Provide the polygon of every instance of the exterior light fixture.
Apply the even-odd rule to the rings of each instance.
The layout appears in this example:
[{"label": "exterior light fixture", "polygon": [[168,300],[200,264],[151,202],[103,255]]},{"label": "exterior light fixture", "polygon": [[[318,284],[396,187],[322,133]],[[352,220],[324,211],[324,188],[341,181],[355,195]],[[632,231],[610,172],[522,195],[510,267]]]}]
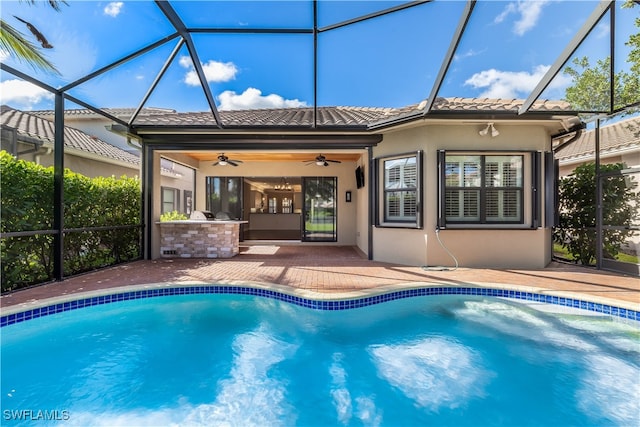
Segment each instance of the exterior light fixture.
[{"label": "exterior light fixture", "polygon": [[489,132],[490,131],[491,132],[491,136],[494,137],[498,136],[500,134],[498,130],[495,128],[494,123],[488,123],[486,127],[483,129],[479,131],[479,135],[482,136],[486,136]]}]

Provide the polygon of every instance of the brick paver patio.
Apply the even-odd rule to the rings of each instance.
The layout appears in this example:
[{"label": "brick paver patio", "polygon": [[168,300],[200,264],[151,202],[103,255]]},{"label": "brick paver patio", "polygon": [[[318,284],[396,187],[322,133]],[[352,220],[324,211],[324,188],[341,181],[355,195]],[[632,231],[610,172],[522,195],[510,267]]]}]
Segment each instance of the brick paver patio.
[{"label": "brick paver patio", "polygon": [[347,294],[356,291],[364,291],[403,284],[461,286],[497,286],[546,292],[579,295],[588,300],[610,302],[614,299],[620,306],[640,310],[640,278],[555,262],[542,270],[509,270],[461,268],[447,271],[427,270],[423,268],[368,261],[354,247],[318,246],[292,246],[266,245],[262,246],[243,246],[239,255],[230,259],[169,259],[133,262],[73,277],[60,282],[51,283],[7,294],[0,299],[2,307],[33,304],[42,299],[123,286],[164,283],[258,283],[268,285],[278,285],[325,294]]}]

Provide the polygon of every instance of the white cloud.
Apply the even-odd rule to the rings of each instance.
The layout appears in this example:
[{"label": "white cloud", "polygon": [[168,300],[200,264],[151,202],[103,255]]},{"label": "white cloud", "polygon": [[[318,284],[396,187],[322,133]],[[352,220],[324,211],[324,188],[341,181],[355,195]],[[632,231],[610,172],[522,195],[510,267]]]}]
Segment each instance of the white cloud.
[{"label": "white cloud", "polygon": [[121,13],[122,8],[125,4],[122,2],[111,2],[103,10],[104,14],[115,18],[116,17]]},{"label": "white cloud", "polygon": [[486,51],[486,49],[481,50],[477,51],[472,49],[470,49],[465,52],[460,54],[455,54],[454,57],[454,61],[458,61],[462,60],[466,58],[472,57],[480,55]]},{"label": "white cloud", "polygon": [[5,50],[0,48],[0,61],[4,62],[5,61],[10,57],[10,54]]},{"label": "white cloud", "polygon": [[506,18],[509,15],[516,12],[516,8],[514,3],[510,3],[505,6],[505,8],[500,15],[499,15],[494,19],[494,23],[502,23]]},{"label": "white cloud", "polygon": [[238,94],[234,91],[224,91],[218,97],[220,102],[219,109],[224,110],[256,109],[269,108],[290,108],[303,107],[307,105],[306,103],[297,99],[291,100],[284,99],[281,95],[273,94],[263,96],[259,89],[249,87],[242,94]]},{"label": "white cloud", "polygon": [[[226,82],[234,79],[238,71],[236,65],[232,62],[227,62],[225,63],[213,60],[211,60],[205,64],[202,64],[203,69],[207,82]],[[197,74],[193,66],[193,63],[190,57],[186,56],[179,57],[179,63],[182,67],[191,69],[185,75],[184,81],[187,85],[194,86],[199,86],[200,84]]]},{"label": "white cloud", "polygon": [[33,108],[33,106],[44,100],[53,100],[55,95],[41,88],[23,80],[15,79],[7,80],[0,83],[0,104],[8,104],[20,109],[29,110]]},{"label": "white cloud", "polygon": [[609,37],[611,32],[610,30],[610,26],[608,22],[601,22],[595,27],[596,33],[595,31],[595,36],[597,39],[601,39],[607,37]]},{"label": "white cloud", "polygon": [[[465,81],[464,85],[485,90],[478,96],[488,98],[505,99],[525,97],[532,91],[550,68],[548,65],[538,65],[530,72],[523,71],[515,72],[492,69],[486,70],[475,74]],[[570,83],[570,79],[559,73],[552,81],[548,88],[549,89],[557,90],[565,87]]]},{"label": "white cloud", "polygon": [[543,9],[549,2],[549,0],[537,0],[533,1],[519,1],[516,3],[509,3],[505,8],[501,14],[494,19],[494,23],[502,23],[509,15],[514,14],[519,15],[519,19],[514,22],[513,32],[518,35],[521,36],[535,26],[539,19]]},{"label": "white cloud", "polygon": [[191,68],[193,63],[190,56],[181,56],[179,59],[179,65],[180,65],[185,68]]}]

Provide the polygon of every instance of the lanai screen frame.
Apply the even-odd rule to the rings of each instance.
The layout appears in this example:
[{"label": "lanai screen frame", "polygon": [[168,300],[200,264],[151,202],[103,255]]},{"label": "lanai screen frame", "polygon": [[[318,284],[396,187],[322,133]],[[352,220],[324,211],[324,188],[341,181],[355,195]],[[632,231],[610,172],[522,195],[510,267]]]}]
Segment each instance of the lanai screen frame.
[{"label": "lanai screen frame", "polygon": [[[322,127],[317,124],[318,40],[319,34],[424,4],[435,0],[422,0],[414,1],[324,27],[318,27],[318,0],[313,0],[313,28],[188,28],[169,1],[154,0],[156,5],[170,22],[175,32],[60,88],[55,88],[28,74],[0,62],[0,69],[54,94],[54,229],[45,231],[54,233],[54,279],[59,281],[64,279],[63,259],[64,213],[63,209],[64,133],[64,101],[69,100],[126,128],[129,134],[136,136],[135,120],[170,64],[182,46],[186,45],[201,86],[216,124],[211,131],[222,130],[226,127],[221,118],[206,78],[192,37],[192,33],[227,33],[280,34],[301,33],[312,34],[314,39],[313,46],[313,123],[310,127],[291,126],[291,129],[322,132]],[[123,120],[98,107],[79,99],[67,92],[83,83],[176,39],[177,43],[129,120]],[[577,49],[606,13],[610,14],[610,37],[609,54],[611,66],[609,84],[610,101],[608,111],[575,111],[575,114],[589,114],[603,116],[611,116],[640,107],[640,102],[614,108],[614,77],[615,52],[614,37],[616,25],[615,0],[601,0],[565,49],[526,99],[517,114],[521,116],[528,113],[534,103],[566,64]],[[420,111],[393,121],[393,125],[431,116],[433,106],[476,5],[476,0],[467,0],[434,83]],[[145,199],[150,176],[148,160],[155,150],[147,148],[144,152],[142,160],[143,212],[151,201]],[[234,129],[252,130],[259,135],[260,131],[248,126],[235,126]],[[142,226],[148,229],[148,219],[141,213]],[[603,234],[601,221],[596,227],[598,235]],[[600,161],[600,152],[596,149],[596,166]],[[149,250],[143,242],[143,251],[148,258]],[[640,0],[632,0],[636,5],[640,5]],[[596,121],[598,134],[600,118]],[[386,123],[379,123],[377,127],[384,127]],[[11,233],[5,233],[2,237],[9,237]],[[369,129],[362,129],[363,134],[367,133]]]}]

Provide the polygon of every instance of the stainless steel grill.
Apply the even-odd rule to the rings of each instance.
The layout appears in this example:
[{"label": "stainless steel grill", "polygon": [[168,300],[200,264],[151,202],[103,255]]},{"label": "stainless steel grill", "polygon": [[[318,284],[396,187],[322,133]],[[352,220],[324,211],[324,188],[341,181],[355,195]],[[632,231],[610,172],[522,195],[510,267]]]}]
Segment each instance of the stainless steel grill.
[{"label": "stainless steel grill", "polygon": [[190,214],[190,219],[195,220],[205,220],[212,221],[216,218],[214,216],[211,212],[207,211],[201,211],[195,210]]}]

